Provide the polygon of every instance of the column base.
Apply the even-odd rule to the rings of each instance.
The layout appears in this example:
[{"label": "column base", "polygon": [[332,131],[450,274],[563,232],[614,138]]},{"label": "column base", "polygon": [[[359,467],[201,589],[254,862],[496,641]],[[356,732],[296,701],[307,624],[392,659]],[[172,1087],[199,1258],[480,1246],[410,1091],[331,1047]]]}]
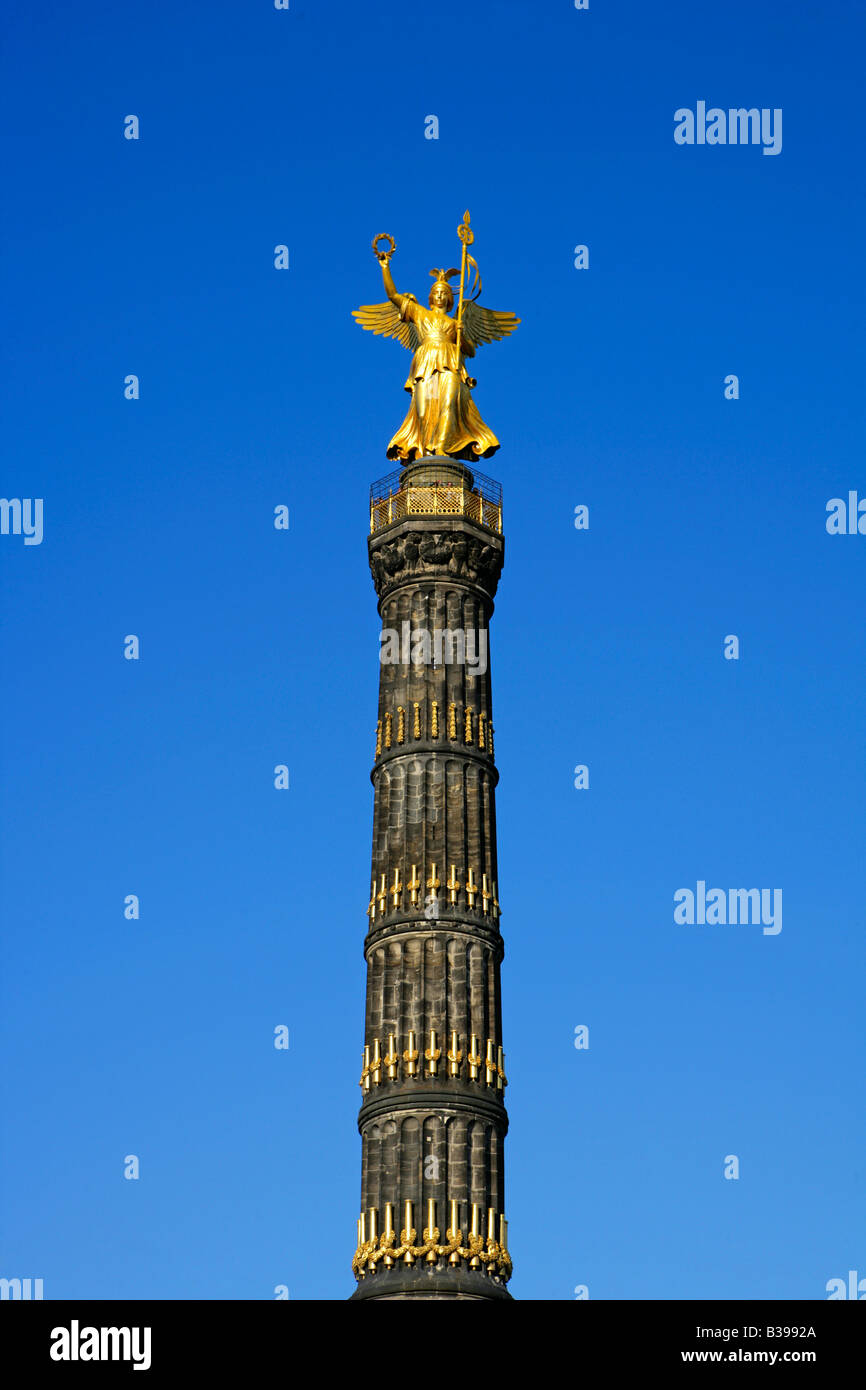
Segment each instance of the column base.
[{"label": "column base", "polygon": [[436,1299],[513,1300],[504,1282],[483,1272],[465,1269],[444,1269],[419,1265],[412,1267],[392,1270],[382,1269],[362,1280],[348,1301],[360,1301],[370,1299],[402,1299],[409,1298]]}]

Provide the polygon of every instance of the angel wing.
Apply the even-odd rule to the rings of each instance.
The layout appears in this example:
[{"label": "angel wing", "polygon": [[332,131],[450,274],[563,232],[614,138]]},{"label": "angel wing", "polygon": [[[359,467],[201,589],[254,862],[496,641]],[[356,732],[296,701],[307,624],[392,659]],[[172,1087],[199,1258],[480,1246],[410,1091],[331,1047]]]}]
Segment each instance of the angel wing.
[{"label": "angel wing", "polygon": [[[413,352],[419,345],[420,339],[413,323],[402,320],[398,309],[390,300],[379,304],[362,306],[351,313],[363,328],[377,335],[395,337],[406,348]],[[408,295],[407,298],[415,299],[415,295]]]},{"label": "angel wing", "polygon": [[511,312],[490,310],[472,301],[464,302],[462,317],[462,326],[467,337],[476,345],[483,345],[503,338],[514,332],[521,320]]}]

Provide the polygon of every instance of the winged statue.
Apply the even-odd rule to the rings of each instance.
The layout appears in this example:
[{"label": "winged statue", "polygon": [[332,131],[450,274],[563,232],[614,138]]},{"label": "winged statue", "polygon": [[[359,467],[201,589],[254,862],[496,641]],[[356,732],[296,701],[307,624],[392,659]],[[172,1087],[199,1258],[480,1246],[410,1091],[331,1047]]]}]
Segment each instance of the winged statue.
[{"label": "winged statue", "polygon": [[[404,388],[412,397],[406,417],[387,447],[387,458],[407,461],[439,454],[469,461],[491,456],[500,446],[498,439],[481,418],[471,395],[477,381],[468,374],[464,359],[474,357],[477,348],[510,335],[521,321],[513,313],[488,309],[476,302],[481,287],[475,260],[466,252],[473,239],[467,212],[458,232],[464,245],[461,270],[435,268],[429,272],[433,280],[426,309],[413,294],[398,292],[388,265],[396,247],[390,234],[381,234],[373,239],[373,248],[381,267],[387,301],[351,311],[361,326],[377,335],[394,338],[414,354]],[[464,294],[467,262],[475,271],[473,297]],[[453,317],[454,292],[449,281],[460,275],[458,314]],[[390,243],[386,249],[379,249],[383,241]]]}]

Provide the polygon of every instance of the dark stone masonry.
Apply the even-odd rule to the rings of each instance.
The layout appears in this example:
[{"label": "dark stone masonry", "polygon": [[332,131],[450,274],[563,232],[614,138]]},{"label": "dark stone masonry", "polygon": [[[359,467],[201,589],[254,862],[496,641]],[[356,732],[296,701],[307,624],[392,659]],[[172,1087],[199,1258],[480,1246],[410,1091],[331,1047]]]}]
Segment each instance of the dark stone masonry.
[{"label": "dark stone masonry", "polygon": [[496,774],[488,631],[504,555],[498,486],[451,459],[435,458],[411,464],[373,489],[369,556],[383,627],[401,635],[403,657],[382,663],[375,743],[373,853],[365,955],[368,971],[359,1125],[363,1146],[361,1210],[354,1270],[359,1283],[353,1298],[506,1298],[511,1267],[505,1222],[504,1143],[507,1127],[500,987],[503,948],[499,924],[495,805]]}]

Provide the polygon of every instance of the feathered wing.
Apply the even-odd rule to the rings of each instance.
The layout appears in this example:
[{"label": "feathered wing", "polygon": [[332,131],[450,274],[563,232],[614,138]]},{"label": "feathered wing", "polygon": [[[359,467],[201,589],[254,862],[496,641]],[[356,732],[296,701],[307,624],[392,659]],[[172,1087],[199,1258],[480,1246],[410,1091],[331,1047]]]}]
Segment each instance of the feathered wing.
[{"label": "feathered wing", "polygon": [[490,310],[472,301],[463,304],[462,324],[464,333],[477,347],[503,338],[514,332],[521,320],[511,312]]},{"label": "feathered wing", "polygon": [[[413,351],[418,347],[420,339],[413,323],[401,319],[399,311],[390,300],[379,304],[362,306],[351,313],[363,328],[377,335],[395,337],[408,350]],[[415,296],[405,296],[413,300]]]}]

